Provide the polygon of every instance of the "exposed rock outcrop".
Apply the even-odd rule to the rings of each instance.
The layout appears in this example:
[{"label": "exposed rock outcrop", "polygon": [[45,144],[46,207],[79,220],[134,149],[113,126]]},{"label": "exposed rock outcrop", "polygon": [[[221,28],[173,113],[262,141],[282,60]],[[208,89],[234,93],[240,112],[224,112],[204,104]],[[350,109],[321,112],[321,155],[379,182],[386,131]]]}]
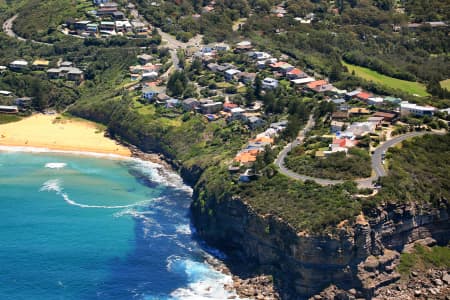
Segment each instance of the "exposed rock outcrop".
[{"label": "exposed rock outcrop", "polygon": [[198,199],[198,188],[194,194],[194,201],[192,205],[193,220],[199,234],[210,243],[233,257],[245,262],[248,268],[255,267],[258,271],[272,275],[284,299],[304,299],[319,292],[331,284],[335,284],[340,288],[346,289],[355,288],[366,298],[373,296],[376,290],[397,280],[399,276],[394,270],[393,266],[399,257],[398,253],[406,244],[422,238],[432,237],[442,244],[447,243],[450,235],[449,208],[448,203],[442,203],[438,208],[425,204],[391,204],[373,210],[364,221],[357,222],[354,226],[340,229],[333,235],[317,235],[299,234],[287,223],[273,215],[260,216],[248,205],[238,198],[228,197],[221,199]]}]

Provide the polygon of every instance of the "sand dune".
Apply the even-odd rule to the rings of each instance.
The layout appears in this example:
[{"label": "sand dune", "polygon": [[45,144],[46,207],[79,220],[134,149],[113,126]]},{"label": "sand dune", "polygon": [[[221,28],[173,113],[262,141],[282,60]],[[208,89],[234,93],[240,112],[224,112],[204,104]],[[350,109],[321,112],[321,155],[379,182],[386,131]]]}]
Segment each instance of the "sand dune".
[{"label": "sand dune", "polygon": [[127,148],[117,144],[114,140],[104,137],[104,132],[94,123],[76,119],[69,119],[52,115],[36,114],[17,122],[0,125],[0,145],[9,146],[18,146],[41,147],[55,150],[92,152],[114,154],[125,156],[130,156],[132,152]]}]

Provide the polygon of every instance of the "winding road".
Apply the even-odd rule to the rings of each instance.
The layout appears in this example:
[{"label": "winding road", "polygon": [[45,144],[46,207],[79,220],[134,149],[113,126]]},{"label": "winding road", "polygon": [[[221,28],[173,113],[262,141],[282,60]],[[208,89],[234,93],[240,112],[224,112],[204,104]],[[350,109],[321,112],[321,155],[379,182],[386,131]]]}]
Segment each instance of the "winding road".
[{"label": "winding road", "polygon": [[[373,188],[373,182],[378,180],[379,177],[387,176],[387,173],[382,162],[382,156],[389,148],[398,144],[407,139],[423,135],[428,133],[433,134],[443,134],[439,132],[434,132],[423,131],[419,132],[412,132],[392,138],[392,139],[385,142],[375,149],[371,157],[371,166],[374,174],[371,177],[355,180],[359,188]],[[274,163],[278,166],[280,173],[291,178],[304,181],[309,180],[313,181],[323,186],[339,184],[344,182],[344,180],[335,180],[322,178],[318,178],[300,174],[288,169],[284,164],[284,161],[288,153],[295,147],[299,145],[303,142],[305,135],[314,125],[314,121],[312,115],[311,115],[305,128],[301,130],[297,139],[293,142],[287,145],[279,154]]]},{"label": "winding road", "polygon": [[53,44],[42,42],[41,42],[30,39],[29,40],[19,36],[13,31],[13,25],[14,21],[20,16],[17,14],[12,17],[6,20],[3,24],[2,28],[6,35],[24,42],[29,41],[35,44],[46,45],[50,46]]}]

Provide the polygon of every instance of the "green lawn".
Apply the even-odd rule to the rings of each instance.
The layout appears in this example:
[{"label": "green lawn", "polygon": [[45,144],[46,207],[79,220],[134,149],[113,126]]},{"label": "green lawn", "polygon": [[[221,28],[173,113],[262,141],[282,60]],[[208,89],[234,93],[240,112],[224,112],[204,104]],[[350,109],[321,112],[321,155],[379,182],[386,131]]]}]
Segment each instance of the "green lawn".
[{"label": "green lawn", "polygon": [[450,91],[450,79],[446,79],[448,80],[444,80],[440,82],[441,87]]},{"label": "green lawn", "polygon": [[20,121],[22,118],[20,116],[7,114],[0,114],[0,124],[2,124],[14,122]]},{"label": "green lawn", "polygon": [[378,84],[386,86],[390,88],[398,89],[400,90],[414,95],[415,94],[422,97],[430,95],[427,93],[425,85],[421,83],[403,80],[398,79],[381,74],[368,68],[358,66],[350,64],[343,62],[343,65],[347,67],[350,72],[354,71],[356,75],[366,80],[371,81]]}]

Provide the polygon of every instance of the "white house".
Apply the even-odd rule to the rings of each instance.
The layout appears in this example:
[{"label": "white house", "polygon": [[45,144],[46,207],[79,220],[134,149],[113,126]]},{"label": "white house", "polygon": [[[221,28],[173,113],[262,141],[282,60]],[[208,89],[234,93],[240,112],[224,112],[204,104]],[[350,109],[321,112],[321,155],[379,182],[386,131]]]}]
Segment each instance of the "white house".
[{"label": "white house", "polygon": [[433,116],[435,111],[436,111],[436,108],[429,106],[421,106],[416,104],[410,103],[408,101],[405,101],[401,102],[400,107],[401,116],[413,115],[420,116]]},{"label": "white house", "polygon": [[266,77],[262,82],[262,88],[265,89],[276,89],[278,86],[278,80],[272,78]]},{"label": "white house", "polygon": [[242,72],[236,69],[228,69],[230,70],[226,70],[224,73],[225,80],[230,81],[234,79],[235,77],[236,76]]},{"label": "white house", "polygon": [[13,61],[9,65],[9,67],[14,70],[20,70],[24,69],[28,67],[28,62],[22,59],[21,59]]}]

